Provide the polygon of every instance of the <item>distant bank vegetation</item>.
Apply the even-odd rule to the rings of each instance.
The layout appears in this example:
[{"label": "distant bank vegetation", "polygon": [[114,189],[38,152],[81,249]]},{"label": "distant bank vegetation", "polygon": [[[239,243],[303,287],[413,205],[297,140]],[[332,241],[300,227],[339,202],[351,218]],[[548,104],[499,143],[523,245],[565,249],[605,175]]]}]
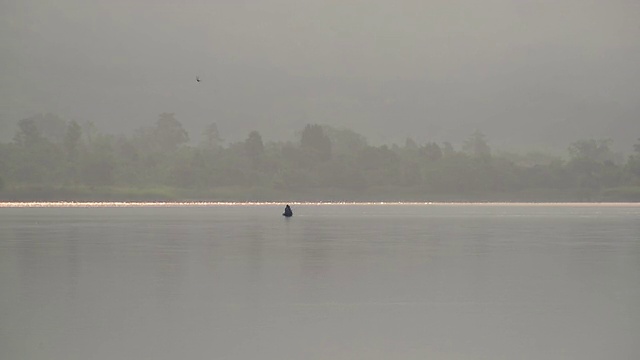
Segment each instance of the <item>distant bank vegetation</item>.
[{"label": "distant bank vegetation", "polygon": [[568,145],[566,158],[534,153],[523,155],[493,152],[485,135],[476,130],[459,149],[447,142],[418,144],[409,137],[404,144],[371,146],[363,136],[351,130],[311,124],[304,127],[295,141],[281,142],[265,142],[258,131],[251,131],[243,141],[225,144],[213,122],[204,130],[199,143],[189,142],[189,135],[172,113],[162,113],[153,126],[141,128],[128,135],[103,134],[90,124],[81,126],[74,121],[66,121],[54,115],[41,115],[21,120],[12,142],[0,143],[0,200],[28,201],[85,200],[164,200],[273,201],[277,200],[324,201],[640,201],[640,139],[626,160],[610,151],[612,140],[583,139]]}]

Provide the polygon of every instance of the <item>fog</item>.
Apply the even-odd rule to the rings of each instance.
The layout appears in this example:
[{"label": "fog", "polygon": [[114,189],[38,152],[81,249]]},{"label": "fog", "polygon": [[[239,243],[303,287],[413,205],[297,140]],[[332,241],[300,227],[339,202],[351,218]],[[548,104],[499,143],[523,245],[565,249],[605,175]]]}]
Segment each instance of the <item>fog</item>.
[{"label": "fog", "polygon": [[612,138],[616,149],[628,152],[640,133],[640,4],[636,1],[527,1],[505,0],[481,1],[353,1],[317,2],[288,0],[251,2],[234,0],[214,1],[61,1],[4,0],[0,1],[0,131],[2,140],[11,140],[17,120],[47,112],[81,123],[91,121],[103,132],[124,132],[153,123],[161,112],[173,112],[196,142],[207,123],[216,122],[223,138],[228,141],[243,140],[251,130],[258,130],[266,140],[290,140],[309,122],[353,129],[377,145],[403,141],[409,135],[419,143],[431,141],[460,143],[477,129],[486,134],[494,147],[510,149],[566,149],[567,143],[584,138]]}]

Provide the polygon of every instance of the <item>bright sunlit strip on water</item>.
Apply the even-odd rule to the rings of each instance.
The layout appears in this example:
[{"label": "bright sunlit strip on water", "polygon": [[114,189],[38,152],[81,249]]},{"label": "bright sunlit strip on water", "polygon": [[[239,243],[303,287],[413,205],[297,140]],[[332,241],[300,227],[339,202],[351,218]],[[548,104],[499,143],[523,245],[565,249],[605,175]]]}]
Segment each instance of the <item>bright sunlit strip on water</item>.
[{"label": "bright sunlit strip on water", "polygon": [[65,202],[0,202],[0,208],[96,208],[105,207],[114,208],[121,207],[125,208],[130,207],[201,207],[224,206],[260,206],[283,205],[287,204],[296,205],[323,206],[358,205],[376,206],[395,205],[420,206],[531,206],[590,207],[594,206],[603,207],[640,207],[640,203],[520,203],[516,202],[512,203],[502,202],[462,202]]}]

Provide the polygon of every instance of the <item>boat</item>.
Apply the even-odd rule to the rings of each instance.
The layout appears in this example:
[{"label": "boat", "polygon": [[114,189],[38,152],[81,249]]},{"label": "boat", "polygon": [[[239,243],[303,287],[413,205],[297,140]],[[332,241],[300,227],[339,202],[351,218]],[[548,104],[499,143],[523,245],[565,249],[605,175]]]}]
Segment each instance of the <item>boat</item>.
[{"label": "boat", "polygon": [[290,206],[288,205],[286,205],[284,212],[282,215],[286,217],[292,217],[293,215],[293,213]]}]

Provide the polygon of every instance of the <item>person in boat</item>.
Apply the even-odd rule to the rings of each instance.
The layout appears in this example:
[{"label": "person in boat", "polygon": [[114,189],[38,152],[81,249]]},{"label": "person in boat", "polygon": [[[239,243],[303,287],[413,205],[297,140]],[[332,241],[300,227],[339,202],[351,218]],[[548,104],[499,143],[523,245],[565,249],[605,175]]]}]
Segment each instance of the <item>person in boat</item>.
[{"label": "person in boat", "polygon": [[286,217],[290,217],[293,216],[293,213],[289,205],[286,205],[284,212],[282,215]]}]

